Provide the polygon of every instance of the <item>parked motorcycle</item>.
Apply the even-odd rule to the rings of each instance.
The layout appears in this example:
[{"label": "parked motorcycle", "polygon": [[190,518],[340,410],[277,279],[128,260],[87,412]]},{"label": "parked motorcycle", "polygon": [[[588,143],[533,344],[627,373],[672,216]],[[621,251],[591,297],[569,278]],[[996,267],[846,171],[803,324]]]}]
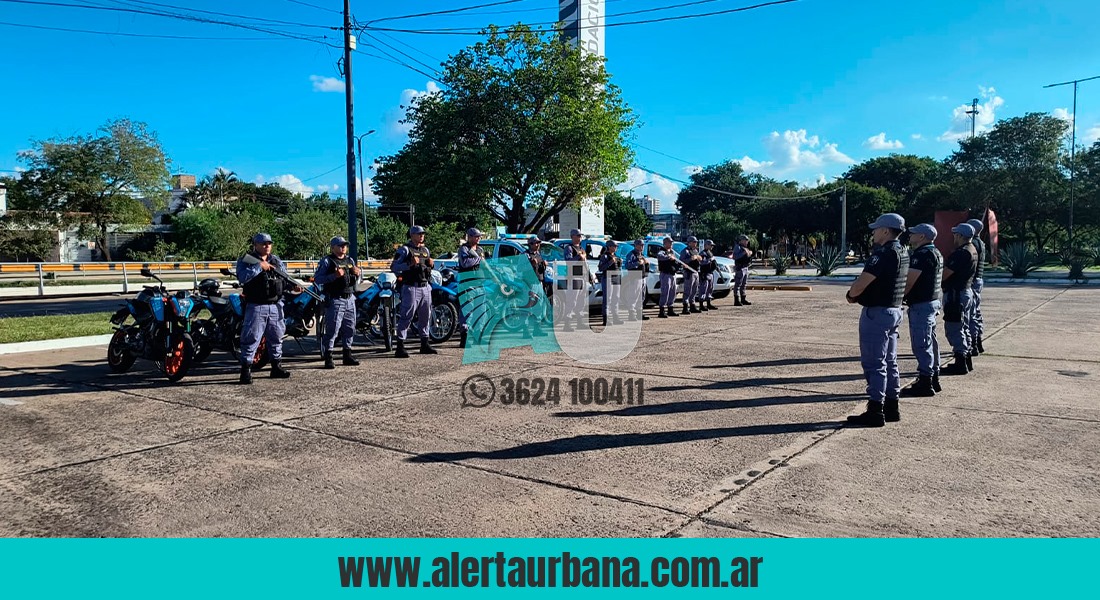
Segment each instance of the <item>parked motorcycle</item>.
[{"label": "parked motorcycle", "polygon": [[[382,339],[387,350],[392,350],[396,327],[396,322],[400,312],[399,277],[392,273],[384,272],[375,277],[366,279],[373,284],[357,294],[357,330],[375,339]],[[433,308],[430,314],[429,335],[430,343],[437,344],[445,342],[453,336],[458,324],[458,310],[457,287],[448,287],[443,284],[443,277],[439,271],[433,271],[431,284]]]},{"label": "parked motorcycle", "polygon": [[[194,297],[210,314],[210,318],[196,319],[192,326],[192,335],[195,345],[195,362],[204,360],[214,349],[228,352],[236,361],[240,361],[240,342],[244,319],[245,300],[241,294],[235,292],[224,297],[220,290],[221,282],[213,278],[206,278],[199,283],[198,292]],[[253,361],[252,370],[262,369],[267,363],[266,340],[261,337],[260,343]],[[234,276],[232,272],[227,269],[222,269],[223,275]]]},{"label": "parked motorcycle", "polygon": [[[142,268],[141,274],[158,282],[157,286],[144,286],[136,298],[130,300],[112,316],[111,321],[116,331],[111,340],[108,349],[108,365],[112,372],[121,373],[128,371],[138,357],[153,361],[157,369],[173,382],[181,380],[188,372],[195,360],[195,348],[191,333],[192,318],[197,311],[199,306],[187,291],[179,291],[170,295],[161,280],[147,268]],[[132,316],[133,323],[124,324]]]}]

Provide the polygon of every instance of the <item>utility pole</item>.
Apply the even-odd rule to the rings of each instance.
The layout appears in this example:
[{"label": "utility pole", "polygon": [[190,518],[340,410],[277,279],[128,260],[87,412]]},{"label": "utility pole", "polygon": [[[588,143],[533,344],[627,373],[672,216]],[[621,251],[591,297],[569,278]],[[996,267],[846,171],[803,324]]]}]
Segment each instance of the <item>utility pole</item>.
[{"label": "utility pole", "polygon": [[842,192],[842,208],[841,231],[841,238],[840,242],[841,248],[841,253],[843,257],[847,258],[847,245],[846,241],[847,237],[847,207],[846,184],[846,179],[843,183]]},{"label": "utility pole", "polygon": [[367,205],[365,197],[365,190],[366,186],[363,177],[363,166],[364,160],[362,150],[362,138],[375,133],[374,129],[369,131],[356,137],[359,165],[359,182],[362,188],[360,193],[363,212],[364,228],[364,258],[369,260],[369,236],[367,220],[368,213],[367,210]]},{"label": "utility pole", "polygon": [[1073,247],[1074,233],[1074,211],[1075,189],[1075,147],[1076,117],[1077,95],[1078,84],[1085,81],[1100,79],[1100,75],[1092,77],[1044,86],[1044,89],[1059,86],[1072,84],[1074,90],[1073,99],[1072,126],[1071,149],[1070,180],[1069,203],[1069,222],[1068,231],[1070,246]]},{"label": "utility pole", "polygon": [[347,143],[348,228],[349,254],[354,259],[358,258],[357,213],[357,193],[355,143],[352,67],[352,53],[355,48],[355,40],[352,31],[350,8],[350,0],[344,0],[344,54],[343,67],[345,83]]},{"label": "utility pole", "polygon": [[980,112],[978,108],[979,99],[973,98],[971,110],[970,110],[965,113],[970,116],[972,122],[971,125],[971,138],[975,137],[976,131],[976,117]]}]

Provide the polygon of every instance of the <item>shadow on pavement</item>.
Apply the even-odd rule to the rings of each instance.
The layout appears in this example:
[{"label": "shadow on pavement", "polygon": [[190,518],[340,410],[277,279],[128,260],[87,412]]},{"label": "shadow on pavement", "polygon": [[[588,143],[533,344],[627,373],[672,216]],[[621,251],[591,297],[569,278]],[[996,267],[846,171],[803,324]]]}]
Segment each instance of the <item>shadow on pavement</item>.
[{"label": "shadow on pavement", "polygon": [[607,416],[627,417],[700,412],[705,411],[809,403],[851,401],[866,398],[866,394],[819,394],[821,395],[779,396],[731,400],[702,400],[633,406],[611,411],[576,411],[551,413],[551,416],[567,418]]}]

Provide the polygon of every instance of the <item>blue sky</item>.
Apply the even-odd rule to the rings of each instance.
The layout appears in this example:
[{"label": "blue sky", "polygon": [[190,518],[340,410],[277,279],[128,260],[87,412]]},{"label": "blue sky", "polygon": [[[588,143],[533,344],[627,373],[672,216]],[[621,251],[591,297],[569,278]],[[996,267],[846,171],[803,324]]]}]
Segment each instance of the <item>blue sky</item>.
[{"label": "blue sky", "polygon": [[[1069,117],[1073,87],[1042,89],[1045,84],[1100,75],[1100,44],[1095,39],[1100,3],[1089,0],[1014,0],[961,2],[942,0],[804,0],[737,14],[607,29],[608,69],[642,123],[636,134],[638,164],[674,179],[686,179],[691,168],[732,159],[755,171],[808,184],[840,174],[853,162],[898,151],[943,158],[970,127],[961,107],[977,96],[981,105],[980,130],[1001,119],[1038,110]],[[176,169],[201,176],[223,166],[252,182],[277,181],[294,190],[344,192],[344,98],[336,66],[339,49],[238,28],[129,13],[0,1],[0,22],[109,32],[216,39],[154,39],[53,31],[0,25],[0,52],[8,64],[0,99],[0,170],[16,169],[16,152],[30,147],[30,140],[90,132],[107,120],[124,116],[147,122],[158,134]],[[367,159],[397,151],[405,140],[398,107],[416,94],[433,89],[431,78],[402,66],[357,53],[354,64],[357,131],[377,130],[363,142]],[[250,22],[303,36],[325,36],[338,45],[340,18],[340,0],[301,0],[320,9],[287,0],[190,0],[188,7],[294,23]],[[466,27],[556,20],[558,0],[526,0],[462,14],[389,22],[400,28]],[[389,33],[380,40],[432,66],[476,37]],[[352,1],[358,21],[486,3],[493,0]],[[1100,137],[1100,80],[1080,84],[1077,121],[1079,143]],[[661,198],[664,211],[670,210],[678,185],[635,169],[624,186]],[[749,0],[715,0],[697,6],[619,18],[609,22],[714,11],[752,4]],[[608,0],[607,14],[679,4],[687,0]],[[58,3],[157,11],[163,9],[136,1],[49,0]],[[383,50],[426,72],[424,67],[382,45]],[[207,16],[243,24],[243,18]],[[155,0],[183,6],[182,0]]]}]

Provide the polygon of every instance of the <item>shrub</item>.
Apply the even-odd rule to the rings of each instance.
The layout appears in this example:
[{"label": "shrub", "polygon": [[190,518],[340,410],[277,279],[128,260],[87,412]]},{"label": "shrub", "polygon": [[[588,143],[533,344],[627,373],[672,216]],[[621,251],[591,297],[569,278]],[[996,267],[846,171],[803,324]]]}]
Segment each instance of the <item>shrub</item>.
[{"label": "shrub", "polygon": [[1009,271],[1014,278],[1025,278],[1030,273],[1038,269],[1043,265],[1042,260],[1023,243],[1016,243],[1008,246],[1000,252],[1000,257],[1001,265]]},{"label": "shrub", "polygon": [[839,266],[843,264],[844,256],[840,248],[835,246],[822,246],[818,248],[816,255],[810,257],[809,262],[812,266],[816,267],[818,271],[818,276],[826,276],[832,274]]},{"label": "shrub", "polygon": [[774,266],[776,275],[785,275],[789,267],[792,263],[792,259],[789,257],[783,256],[779,256],[772,259],[772,265]]}]

